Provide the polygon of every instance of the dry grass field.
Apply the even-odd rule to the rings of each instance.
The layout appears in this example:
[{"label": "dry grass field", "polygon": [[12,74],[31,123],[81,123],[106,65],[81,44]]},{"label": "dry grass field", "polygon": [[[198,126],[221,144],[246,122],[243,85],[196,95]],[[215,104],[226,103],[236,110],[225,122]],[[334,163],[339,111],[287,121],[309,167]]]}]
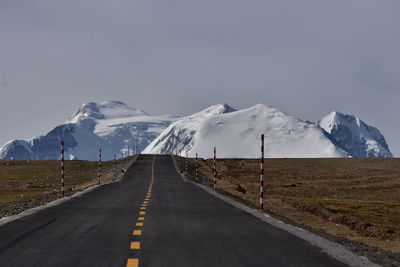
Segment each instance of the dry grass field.
[{"label": "dry grass field", "polygon": [[[0,217],[16,214],[26,209],[47,203],[60,197],[60,161],[35,161],[13,160],[0,160]],[[65,161],[65,187],[66,195],[70,195],[74,193],[97,183],[98,162],[80,161]],[[102,162],[101,183],[107,182],[113,179],[113,161]],[[130,159],[118,160],[116,169],[120,171],[123,164],[132,159],[132,156]]]},{"label": "dry grass field", "polygon": [[[384,249],[391,252],[400,253],[400,159],[266,159],[265,164],[265,204],[266,210],[300,224],[340,237]],[[218,159],[217,164],[218,175],[217,180],[217,189],[254,207],[258,207],[259,177],[259,160],[247,159]],[[205,160],[201,159],[199,163],[200,176],[206,176],[212,179],[212,159]],[[195,159],[189,159],[189,178],[194,179]],[[181,170],[185,169],[184,159],[180,158]]]}]

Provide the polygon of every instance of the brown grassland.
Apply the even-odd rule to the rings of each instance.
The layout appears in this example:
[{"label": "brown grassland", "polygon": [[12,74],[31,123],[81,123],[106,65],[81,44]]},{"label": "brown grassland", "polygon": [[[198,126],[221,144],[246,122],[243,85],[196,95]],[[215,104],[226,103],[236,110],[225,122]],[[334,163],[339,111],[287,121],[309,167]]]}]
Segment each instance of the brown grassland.
[{"label": "brown grassland", "polygon": [[[36,161],[14,160],[0,160],[0,217],[13,215],[30,208],[47,203],[60,197],[61,178],[60,177],[60,161]],[[97,183],[98,162],[80,161],[65,161],[65,190],[67,196],[91,186]],[[102,162],[101,183],[107,182],[113,179],[113,161]],[[132,159],[132,156],[130,159],[118,160],[116,169],[120,171],[123,164]]]},{"label": "brown grassland", "polygon": [[[288,219],[298,224],[349,240],[355,241],[396,253],[400,253],[400,159],[266,159],[265,164],[265,210]],[[217,159],[217,189],[253,207],[258,207],[259,199],[259,169],[260,164],[258,159]],[[207,176],[212,181],[212,159],[199,159],[199,177]],[[189,178],[195,180],[195,159],[189,159]],[[185,163],[183,158],[177,158],[181,165],[181,170],[185,170]]]}]

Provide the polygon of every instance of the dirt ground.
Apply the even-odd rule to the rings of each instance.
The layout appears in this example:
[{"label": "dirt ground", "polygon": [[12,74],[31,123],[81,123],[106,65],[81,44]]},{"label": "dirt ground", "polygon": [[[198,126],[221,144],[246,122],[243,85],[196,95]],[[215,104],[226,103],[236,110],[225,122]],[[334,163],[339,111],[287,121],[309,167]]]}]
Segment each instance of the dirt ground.
[{"label": "dirt ground", "polygon": [[[60,197],[60,161],[34,161],[12,160],[0,160],[0,218],[17,214],[25,210],[48,203]],[[67,196],[79,191],[83,190],[97,183],[98,162],[80,161],[65,161],[65,193]],[[113,180],[113,161],[102,162],[101,177],[101,183],[108,182]],[[117,161],[116,170],[120,172],[123,165],[134,158],[132,158]]]},{"label": "dirt ground", "polygon": [[[376,253],[387,252],[394,257],[393,264],[383,264],[389,266],[399,266],[400,252],[400,159],[265,159],[265,170],[264,186],[265,194],[265,210],[280,217],[286,218],[295,224],[340,238],[357,242],[381,250]],[[217,189],[253,207],[258,207],[259,199],[259,179],[260,159],[217,159]],[[199,159],[199,182],[212,182],[213,177],[212,168],[212,159]],[[188,167],[190,179],[195,180],[195,159],[189,159]],[[178,158],[178,164],[183,172],[185,170],[185,158]]]}]

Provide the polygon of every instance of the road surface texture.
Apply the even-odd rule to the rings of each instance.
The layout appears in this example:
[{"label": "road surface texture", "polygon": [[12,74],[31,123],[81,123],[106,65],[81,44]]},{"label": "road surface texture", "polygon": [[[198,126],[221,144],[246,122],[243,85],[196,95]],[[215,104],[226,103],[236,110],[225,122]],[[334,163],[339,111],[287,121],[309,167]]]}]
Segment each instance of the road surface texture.
[{"label": "road surface texture", "polygon": [[214,197],[195,185],[183,181],[177,172],[170,156],[141,155],[128,171],[121,182],[104,185],[82,196],[23,218],[0,227],[0,266],[49,266],[53,267],[64,266],[175,266],[296,266],[345,266],[303,240],[288,233],[273,227],[242,211]]}]

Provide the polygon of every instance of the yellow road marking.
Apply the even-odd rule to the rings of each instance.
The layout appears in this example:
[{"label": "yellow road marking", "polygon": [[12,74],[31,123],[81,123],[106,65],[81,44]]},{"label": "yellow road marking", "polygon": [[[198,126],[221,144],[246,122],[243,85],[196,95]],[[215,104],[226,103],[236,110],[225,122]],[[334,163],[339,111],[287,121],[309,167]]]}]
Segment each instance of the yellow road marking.
[{"label": "yellow road marking", "polygon": [[126,267],[138,267],[139,265],[139,260],[137,259],[128,259]]},{"label": "yellow road marking", "polygon": [[[143,203],[141,207],[140,208],[141,210],[145,210],[147,205],[149,202],[152,192],[152,188],[154,181],[154,176],[155,171],[154,170],[156,157],[154,156],[153,158],[152,167],[151,182],[149,186],[147,194]],[[138,267],[139,265],[139,259],[135,258],[127,259],[127,263],[126,267]],[[140,242],[131,242],[130,248],[133,249],[140,249]],[[144,217],[138,217],[138,221],[135,226],[143,226]],[[142,234],[142,230],[134,230],[132,235],[139,236]],[[139,213],[140,215],[144,215],[147,213],[144,211],[140,211]]]},{"label": "yellow road marking", "polygon": [[140,242],[131,242],[130,249],[140,249]]},{"label": "yellow road marking", "polygon": [[142,234],[142,230],[134,230],[133,233],[133,235],[138,236]]}]

